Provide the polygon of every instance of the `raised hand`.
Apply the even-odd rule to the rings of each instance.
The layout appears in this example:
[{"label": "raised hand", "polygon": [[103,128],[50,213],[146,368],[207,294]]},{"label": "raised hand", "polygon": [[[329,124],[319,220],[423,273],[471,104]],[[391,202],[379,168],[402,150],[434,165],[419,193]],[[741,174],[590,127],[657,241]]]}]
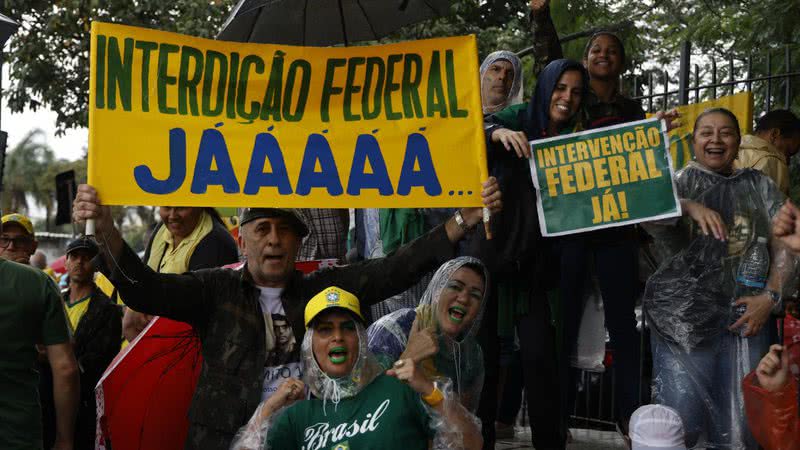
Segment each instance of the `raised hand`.
[{"label": "raised hand", "polygon": [[400,359],[394,363],[393,368],[386,371],[387,375],[396,377],[399,380],[408,384],[416,392],[423,396],[431,394],[435,387],[432,381],[428,379],[414,362],[410,359]]},{"label": "raised hand", "polygon": [[800,253],[800,210],[788,199],[773,219],[773,234],[785,245],[792,251],[796,253]]},{"label": "raised hand", "polygon": [[789,382],[789,364],[788,355],[784,348],[780,345],[772,345],[768,354],[763,357],[756,369],[756,373],[760,386],[770,392],[774,392],[782,388]]},{"label": "raised hand", "polygon": [[406,347],[399,359],[410,359],[416,363],[435,355],[438,351],[438,342],[434,324],[423,324],[419,314],[418,314],[413,323]]},{"label": "raised hand", "polygon": [[669,111],[660,111],[655,114],[656,119],[665,120],[667,127],[667,132],[671,131],[681,126],[683,124],[680,120],[680,114],[677,109],[673,109]]},{"label": "raised hand", "polygon": [[491,135],[492,142],[501,143],[507,151],[515,151],[519,158],[531,158],[531,151],[526,134],[521,131],[515,131],[504,128],[498,128],[493,131]]},{"label": "raised hand", "polygon": [[299,400],[305,399],[305,386],[303,382],[295,378],[289,378],[281,384],[273,395],[265,401],[264,406],[261,411],[262,419],[265,419],[281,408],[288,406]]},{"label": "raised hand", "polygon": [[87,220],[94,219],[96,224],[96,230],[99,232],[108,230],[114,226],[109,207],[101,204],[99,196],[96,190],[92,186],[85,184],[80,184],[78,188],[73,204],[73,220],[81,225]]},{"label": "raised hand", "polygon": [[536,14],[542,11],[548,7],[549,5],[549,0],[530,0],[529,2],[529,6],[531,10],[534,14]]},{"label": "raised hand", "polygon": [[726,240],[726,231],[724,223],[720,215],[716,211],[712,210],[697,202],[691,200],[681,199],[681,205],[686,214],[690,216],[701,228],[704,235],[713,234],[715,238],[723,241]]}]

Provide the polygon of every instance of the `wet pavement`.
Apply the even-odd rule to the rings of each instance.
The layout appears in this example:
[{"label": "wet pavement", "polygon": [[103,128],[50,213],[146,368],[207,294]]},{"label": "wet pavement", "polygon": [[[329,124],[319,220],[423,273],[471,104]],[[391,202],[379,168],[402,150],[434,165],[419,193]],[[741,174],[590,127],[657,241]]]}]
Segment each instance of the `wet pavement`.
[{"label": "wet pavement", "polygon": [[[616,431],[604,431],[585,429],[573,429],[570,430],[572,437],[572,442],[566,446],[568,450],[624,450],[627,448],[621,436]],[[530,428],[517,426],[515,429],[515,435],[513,439],[501,439],[496,442],[495,449],[500,450],[533,449],[531,442],[531,433]]]}]

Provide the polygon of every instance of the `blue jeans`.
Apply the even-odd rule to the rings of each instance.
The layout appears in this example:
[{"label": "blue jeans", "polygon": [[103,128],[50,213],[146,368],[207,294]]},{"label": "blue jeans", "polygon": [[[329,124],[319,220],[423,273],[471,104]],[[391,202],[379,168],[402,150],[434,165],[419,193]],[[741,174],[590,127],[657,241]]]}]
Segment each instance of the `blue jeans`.
[{"label": "blue jeans", "polygon": [[741,384],[743,378],[754,369],[769,347],[770,341],[769,327],[774,326],[774,321],[769,321],[757,336],[746,338],[725,331],[688,351],[658,335],[654,330],[651,334],[653,361],[653,403],[664,404],[677,410],[683,421],[687,444],[689,448],[699,445],[712,448],[751,449],[758,448],[747,428]]}]

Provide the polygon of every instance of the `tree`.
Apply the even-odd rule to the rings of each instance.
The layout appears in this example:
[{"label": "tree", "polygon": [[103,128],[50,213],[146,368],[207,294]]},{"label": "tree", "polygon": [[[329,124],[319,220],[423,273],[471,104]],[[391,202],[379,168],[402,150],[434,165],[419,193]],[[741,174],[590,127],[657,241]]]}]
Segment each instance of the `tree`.
[{"label": "tree", "polygon": [[[1,0],[5,13],[21,21],[22,27],[10,43],[11,85],[6,95],[12,110],[34,109],[46,104],[57,113],[60,130],[87,124],[89,31],[92,19],[153,28],[204,37],[215,36],[236,0],[62,0],[55,2],[44,0]],[[685,40],[692,40],[695,55],[732,56],[741,63],[748,55],[780,50],[784,44],[800,45],[800,1],[789,0],[550,0],[550,7],[557,31],[563,37],[599,26],[631,24],[619,32],[624,40],[629,61],[628,84],[631,74],[644,75],[661,65],[677,62],[680,44]],[[528,0],[453,0],[451,15],[406,28],[385,40],[391,41],[471,34],[477,35],[480,58],[497,49],[520,50],[531,45],[527,22]],[[564,43],[566,57],[581,59],[586,39],[580,38]],[[530,71],[531,61],[525,60],[526,92],[531,92],[534,81]],[[775,58],[773,71],[783,71],[782,58]]]},{"label": "tree", "polygon": [[18,212],[26,215],[29,211],[28,195],[30,195],[36,204],[49,210],[52,206],[52,198],[43,179],[43,175],[54,160],[53,152],[44,140],[44,132],[39,129],[33,129],[7,155],[3,180],[3,197],[2,206],[4,211]]},{"label": "tree", "polygon": [[236,0],[62,0],[55,2],[44,0],[2,0],[3,12],[21,23],[21,27],[11,41],[9,55],[11,85],[6,94],[11,111],[35,110],[44,105],[56,112],[59,131],[88,125],[88,115],[90,26],[94,20],[139,26],[203,37],[213,37],[220,28]]}]

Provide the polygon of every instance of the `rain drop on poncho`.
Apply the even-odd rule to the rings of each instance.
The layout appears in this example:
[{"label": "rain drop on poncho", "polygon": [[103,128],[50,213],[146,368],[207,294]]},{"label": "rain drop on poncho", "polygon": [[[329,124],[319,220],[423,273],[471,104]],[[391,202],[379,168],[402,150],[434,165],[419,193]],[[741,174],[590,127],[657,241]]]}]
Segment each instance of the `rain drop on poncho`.
[{"label": "rain drop on poncho", "polygon": [[[767,238],[772,245],[771,219],[783,203],[783,196],[767,176],[749,169],[740,170],[726,176],[709,170],[695,161],[674,175],[679,197],[695,201],[717,212],[721,217],[728,233],[727,241],[704,235],[697,224],[686,216],[674,223],[647,224],[646,228],[655,238],[666,258],[663,264],[648,281],[643,301],[647,319],[652,331],[653,371],[653,401],[673,407],[682,415],[688,445],[736,449],[756,448],[746,426],[741,387],[742,380],[756,365],[769,346],[770,328],[776,325],[769,320],[755,337],[745,338],[727,329],[735,319],[732,304],[736,295],[736,276],[740,261],[759,238]],[[770,276],[793,272],[794,261],[779,244],[770,251]]]},{"label": "rain drop on poncho", "polygon": [[452,380],[454,389],[459,394],[462,404],[473,413],[477,408],[484,379],[483,356],[476,338],[487,299],[487,289],[484,289],[484,295],[475,319],[455,340],[439,332],[438,313],[440,296],[455,271],[468,264],[482,268],[485,286],[488,282],[488,274],[483,265],[478,259],[470,257],[459,257],[444,263],[435,273],[416,309],[401,309],[381,318],[369,327],[368,334],[369,348],[384,368],[389,368],[405,350],[414,320],[417,318],[422,327],[433,325],[437,331],[438,345],[438,353],[421,364],[429,379],[445,377]]},{"label": "rain drop on poncho", "polygon": [[[315,399],[301,401],[280,409],[265,419],[260,418],[264,403],[260,405],[247,425],[240,430],[231,446],[232,450],[251,450],[297,448],[320,450],[332,448],[381,448],[410,450],[428,448],[428,442],[432,441],[435,448],[459,449],[464,447],[464,440],[459,428],[448,422],[405,383],[384,373],[366,347],[366,331],[361,323],[356,324],[359,342],[359,354],[352,370],[348,375],[340,378],[331,378],[322,371],[313,354],[312,346],[313,328],[306,332],[302,346],[302,356],[304,367],[304,381]],[[437,380],[436,387],[444,394],[443,408],[460,408],[476,430],[480,430],[480,420],[467,413],[457,401],[448,380]]]}]

